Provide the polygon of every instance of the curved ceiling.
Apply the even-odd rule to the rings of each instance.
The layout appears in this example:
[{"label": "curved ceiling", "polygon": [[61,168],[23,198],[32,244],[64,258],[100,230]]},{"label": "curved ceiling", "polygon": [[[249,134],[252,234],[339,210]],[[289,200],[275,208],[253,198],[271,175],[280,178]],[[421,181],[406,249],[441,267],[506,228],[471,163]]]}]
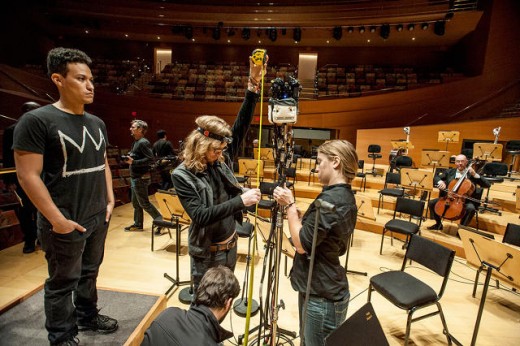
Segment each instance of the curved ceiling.
[{"label": "curved ceiling", "polygon": [[[475,29],[482,14],[476,7],[476,1],[466,1],[458,7],[453,7],[453,0],[386,0],[370,1],[366,0],[322,1],[268,1],[258,0],[251,2],[226,0],[222,1],[198,0],[186,1],[164,0],[100,0],[94,1],[56,0],[47,2],[35,2],[32,6],[31,20],[51,37],[69,37],[153,42],[184,43],[192,41],[201,44],[217,44],[228,43],[244,45],[255,45],[259,42],[266,45],[342,46],[451,46]],[[382,39],[381,30],[383,24],[389,24],[389,37]],[[301,40],[295,43],[294,32],[296,28],[300,29]],[[244,39],[242,33],[244,28],[249,29],[249,39]],[[438,21],[443,22],[435,33],[435,26]],[[443,25],[444,34],[438,34]],[[398,25],[402,25],[402,30],[398,31]],[[427,29],[421,29],[426,22]]]}]

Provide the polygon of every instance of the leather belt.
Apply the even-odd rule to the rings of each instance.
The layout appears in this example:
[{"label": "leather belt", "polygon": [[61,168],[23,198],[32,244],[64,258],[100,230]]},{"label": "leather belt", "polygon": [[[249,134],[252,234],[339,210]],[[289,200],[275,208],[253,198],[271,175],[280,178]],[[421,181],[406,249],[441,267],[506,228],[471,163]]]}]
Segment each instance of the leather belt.
[{"label": "leather belt", "polygon": [[227,251],[235,247],[237,244],[238,235],[235,233],[233,237],[227,243],[217,244],[212,244],[209,249],[211,253],[212,252],[223,251]]}]

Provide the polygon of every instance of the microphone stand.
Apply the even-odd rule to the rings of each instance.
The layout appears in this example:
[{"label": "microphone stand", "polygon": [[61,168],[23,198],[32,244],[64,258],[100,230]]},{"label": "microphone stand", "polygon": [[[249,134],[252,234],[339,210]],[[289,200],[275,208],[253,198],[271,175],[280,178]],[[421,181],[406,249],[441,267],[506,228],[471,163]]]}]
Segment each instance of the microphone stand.
[{"label": "microphone stand", "polygon": [[300,333],[301,344],[304,344],[304,334],[305,326],[307,315],[308,302],[309,300],[313,271],[315,255],[315,251],[317,239],[318,224],[321,212],[321,209],[334,212],[336,211],[336,207],[330,203],[322,200],[318,199],[313,203],[316,207],[316,214],[313,233],[313,238],[311,250],[310,264],[309,269],[304,303],[303,310],[302,324],[301,328]]}]

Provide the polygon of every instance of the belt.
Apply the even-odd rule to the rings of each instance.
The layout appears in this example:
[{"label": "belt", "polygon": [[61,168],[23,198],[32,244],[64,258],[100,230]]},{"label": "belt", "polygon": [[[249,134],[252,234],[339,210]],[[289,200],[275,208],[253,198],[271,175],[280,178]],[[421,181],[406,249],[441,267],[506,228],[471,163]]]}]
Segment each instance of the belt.
[{"label": "belt", "polygon": [[233,248],[237,245],[237,241],[238,237],[236,233],[235,233],[233,237],[227,243],[217,244],[212,244],[209,249],[211,251],[209,252],[227,251]]}]

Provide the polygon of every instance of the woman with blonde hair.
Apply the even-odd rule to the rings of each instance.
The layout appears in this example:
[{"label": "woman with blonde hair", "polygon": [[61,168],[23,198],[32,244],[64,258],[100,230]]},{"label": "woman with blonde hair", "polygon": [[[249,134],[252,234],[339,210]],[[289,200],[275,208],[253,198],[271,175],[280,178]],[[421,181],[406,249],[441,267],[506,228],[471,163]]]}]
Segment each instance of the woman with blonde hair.
[{"label": "woman with blonde hair", "polygon": [[[319,181],[324,185],[323,190],[309,207],[301,219],[290,189],[283,187],[277,187],[272,194],[278,203],[286,207],[287,218],[292,241],[296,249],[296,253],[290,275],[292,287],[300,294],[298,298],[300,321],[300,332],[303,326],[302,345],[325,345],[325,338],[345,320],[350,295],[348,282],[344,267],[340,264],[339,257],[345,254],[349,237],[353,231],[356,223],[357,209],[353,193],[350,185],[356,174],[358,157],[354,147],[350,142],[343,140],[330,140],[318,147],[317,170]],[[318,199],[335,206],[335,210],[321,209],[318,220],[312,277],[309,299],[305,318],[303,314],[303,310],[309,272],[312,246],[314,233]]]},{"label": "woman with blonde hair", "polygon": [[259,96],[259,85],[261,74],[265,72],[266,65],[255,65],[250,57],[250,75],[246,95],[232,128],[222,119],[216,116],[204,115],[196,119],[196,129],[191,132],[185,140],[181,158],[183,162],[173,171],[172,178],[175,189],[184,208],[192,220],[189,230],[189,253],[191,257],[191,270],[193,286],[196,291],[202,277],[207,270],[220,264],[234,270],[237,256],[237,245],[236,222],[241,223],[243,218],[243,209],[259,202],[261,195],[259,189],[242,189],[233,174],[232,163],[249,128]]}]

